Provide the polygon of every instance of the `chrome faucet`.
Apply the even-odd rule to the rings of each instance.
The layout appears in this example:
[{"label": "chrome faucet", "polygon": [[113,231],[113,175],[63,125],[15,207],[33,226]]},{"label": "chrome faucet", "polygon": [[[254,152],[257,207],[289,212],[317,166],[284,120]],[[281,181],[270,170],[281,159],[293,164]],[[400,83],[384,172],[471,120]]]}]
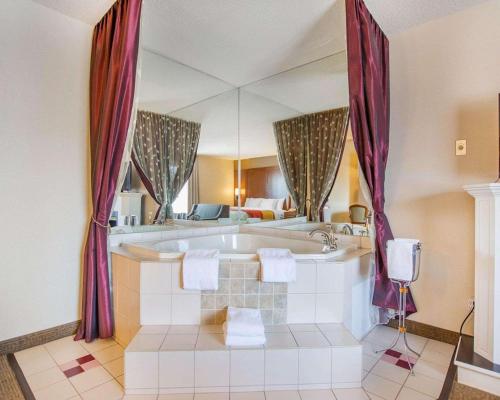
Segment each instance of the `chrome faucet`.
[{"label": "chrome faucet", "polygon": [[348,235],[354,235],[354,233],[353,229],[349,224],[345,224],[342,229],[342,233]]},{"label": "chrome faucet", "polygon": [[315,229],[308,233],[308,236],[311,238],[318,234],[322,236],[323,239],[322,242],[324,246],[322,251],[325,253],[331,252],[337,250],[338,246],[337,245],[337,239],[334,234],[333,225],[330,224],[330,232],[319,228]]}]

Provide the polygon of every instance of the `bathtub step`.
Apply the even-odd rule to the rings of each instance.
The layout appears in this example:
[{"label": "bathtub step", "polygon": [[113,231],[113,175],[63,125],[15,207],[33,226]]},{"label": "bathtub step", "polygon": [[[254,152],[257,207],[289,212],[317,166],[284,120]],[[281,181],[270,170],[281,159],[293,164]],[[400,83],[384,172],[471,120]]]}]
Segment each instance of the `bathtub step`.
[{"label": "bathtub step", "polygon": [[362,346],[342,324],[291,324],[266,326],[266,345],[257,347],[226,347],[221,325],[155,325],[143,326],[125,350],[125,389],[127,394],[153,394],[256,391],[341,388],[361,387],[362,374]]}]

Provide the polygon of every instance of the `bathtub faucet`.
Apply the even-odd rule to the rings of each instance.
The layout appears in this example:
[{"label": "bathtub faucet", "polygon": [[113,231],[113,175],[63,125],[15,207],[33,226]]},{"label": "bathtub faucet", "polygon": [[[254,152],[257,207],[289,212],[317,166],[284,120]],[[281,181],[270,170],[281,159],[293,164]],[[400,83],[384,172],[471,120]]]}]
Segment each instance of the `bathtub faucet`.
[{"label": "bathtub faucet", "polygon": [[324,244],[323,251],[324,253],[331,252],[337,250],[337,239],[334,234],[332,227],[331,228],[329,233],[328,231],[321,229],[315,229],[310,232],[309,231],[308,237],[312,238],[316,235],[321,235],[323,239],[322,242]]}]

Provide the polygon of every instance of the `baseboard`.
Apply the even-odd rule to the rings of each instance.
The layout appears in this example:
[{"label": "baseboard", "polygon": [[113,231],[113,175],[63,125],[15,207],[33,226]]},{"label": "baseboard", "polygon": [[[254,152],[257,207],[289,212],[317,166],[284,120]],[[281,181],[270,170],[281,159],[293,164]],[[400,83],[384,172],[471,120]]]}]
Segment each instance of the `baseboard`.
[{"label": "baseboard", "polygon": [[[459,333],[445,329],[415,321],[406,319],[405,321],[408,333],[410,333],[430,339],[432,339],[454,345],[455,347],[458,343],[459,337]],[[387,325],[393,328],[398,328],[398,320],[394,319],[389,321]]]},{"label": "baseboard", "polygon": [[31,347],[39,345],[68,336],[75,334],[80,321],[75,321],[40,331],[5,340],[0,342],[0,354],[14,353]]},{"label": "baseboard", "polygon": [[14,374],[16,379],[25,399],[26,400],[35,400],[35,397],[22,371],[14,355],[8,353],[7,358],[10,367]]}]

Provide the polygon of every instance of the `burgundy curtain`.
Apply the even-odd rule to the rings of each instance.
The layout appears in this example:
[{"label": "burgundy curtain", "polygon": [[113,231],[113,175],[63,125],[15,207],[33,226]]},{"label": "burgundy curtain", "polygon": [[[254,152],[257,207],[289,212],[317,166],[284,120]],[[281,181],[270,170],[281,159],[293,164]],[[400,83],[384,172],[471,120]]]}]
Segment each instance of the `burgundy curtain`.
[{"label": "burgundy curtain", "polygon": [[[388,279],[387,272],[386,242],[394,237],[384,210],[384,183],[389,144],[390,101],[389,96],[389,44],[388,40],[366,7],[362,0],[346,0],[348,71],[351,127],[355,146],[361,167],[371,193],[376,235],[375,253],[376,273],[373,304],[380,307],[398,309],[398,291],[395,285]],[[416,307],[410,292],[407,304],[407,314],[416,312]]]},{"label": "burgundy curtain", "polygon": [[107,228],[125,147],[133,105],[138,51],[141,5],[141,0],[118,0],[94,28],[91,58],[90,83],[90,137],[91,159],[91,181],[93,212],[89,227],[84,256],[83,275],[82,318],[75,340],[84,339],[89,342],[98,337],[105,338],[113,335],[113,324],[108,265],[107,238]]}]

